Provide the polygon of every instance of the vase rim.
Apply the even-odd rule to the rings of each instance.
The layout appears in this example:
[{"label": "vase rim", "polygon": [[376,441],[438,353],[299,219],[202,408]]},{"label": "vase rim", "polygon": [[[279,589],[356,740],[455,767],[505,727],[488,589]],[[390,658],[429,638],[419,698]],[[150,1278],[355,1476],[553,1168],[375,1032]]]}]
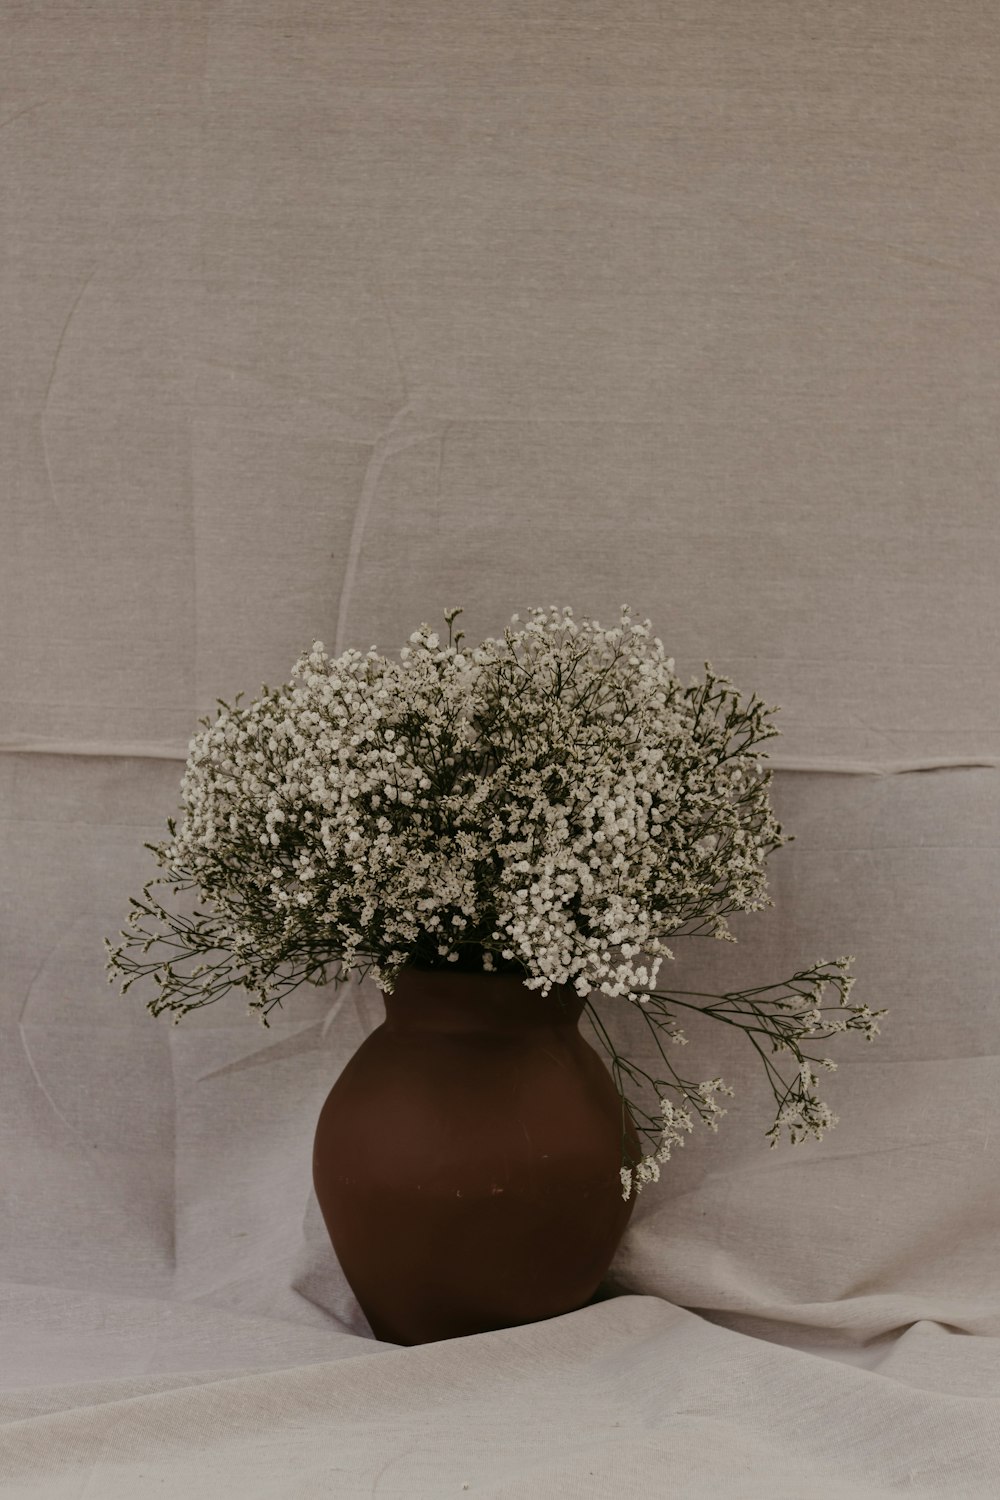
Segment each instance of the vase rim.
[{"label": "vase rim", "polygon": [[[502,981],[524,987],[528,980],[536,977],[524,971],[490,970],[473,970],[457,968],[450,965],[446,967],[433,967],[417,963],[407,962],[396,972],[396,979],[405,975],[415,975],[433,977],[436,982],[441,980],[456,981]],[[577,993],[571,980],[561,982],[553,980],[550,985],[550,991],[570,989]]]},{"label": "vase rim", "polygon": [[388,1018],[395,1024],[411,1017],[407,1001],[419,995],[422,1024],[434,1013],[444,1022],[452,1021],[475,1026],[544,1025],[577,1024],[586,1003],[571,984],[552,984],[546,996],[538,989],[528,989],[523,981],[531,975],[429,969],[406,964],[395,976],[393,992],[382,992]]}]

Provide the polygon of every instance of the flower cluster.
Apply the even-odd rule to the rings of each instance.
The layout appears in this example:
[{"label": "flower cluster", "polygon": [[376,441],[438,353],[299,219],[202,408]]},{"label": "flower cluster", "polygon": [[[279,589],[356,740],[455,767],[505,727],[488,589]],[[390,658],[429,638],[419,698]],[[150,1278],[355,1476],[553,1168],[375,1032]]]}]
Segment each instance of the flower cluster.
[{"label": "flower cluster", "polygon": [[[783,983],[717,995],[680,990],[632,996],[652,1034],[669,1076],[656,1076],[619,1056],[605,1029],[597,1023],[612,1059],[612,1069],[622,1095],[626,1078],[641,1090],[648,1086],[659,1097],[663,1122],[633,1102],[631,1111],[648,1122],[640,1128],[651,1136],[660,1125],[660,1145],[633,1166],[621,1167],[624,1196],[659,1178],[659,1162],[669,1159],[673,1145],[684,1146],[677,1127],[689,1132],[694,1126],[687,1109],[673,1106],[661,1093],[662,1088],[676,1089],[694,1108],[715,1133],[719,1117],[727,1113],[712,1096],[716,1091],[732,1096],[733,1091],[718,1078],[698,1084],[679,1076],[663,1049],[663,1041],[683,1046],[688,1041],[677,1026],[673,1009],[685,1008],[743,1029],[761,1056],[778,1109],[774,1123],[765,1134],[776,1147],[782,1127],[787,1127],[792,1145],[801,1143],[810,1133],[818,1140],[840,1121],[813,1092],[818,1077],[809,1064],[834,1072],[838,1064],[829,1057],[816,1058],[803,1052],[800,1043],[815,1036],[824,1039],[839,1032],[859,1031],[869,1043],[881,1032],[877,1020],[888,1012],[850,1003],[848,998],[856,980],[846,972],[853,955],[817,963]],[[798,1065],[792,1081],[786,1083],[761,1049],[757,1036],[768,1036],[772,1053],[791,1051]],[[838,992],[835,1006],[821,1004],[828,984]]]},{"label": "flower cluster", "polygon": [[[747,706],[707,662],[705,679],[682,686],[660,640],[623,605],[619,625],[607,630],[565,608],[533,609],[525,626],[466,650],[451,630],[459,608],[446,611],[448,643],[423,623],[394,659],[350,650],[331,660],[318,640],[295,664],[290,682],[240,708],[241,693],[192,739],[182,785],[183,826],[151,849],[167,875],[148,883],[129,920],[141,932],[110,952],[108,971],[127,974],[122,992],[141,974],[153,974],[159,989],[147,1009],[182,1016],[235,986],[247,989],[261,1018],[301,981],[323,985],[334,962],[337,982],[367,971],[386,993],[405,965],[520,974],[529,989],[571,984],[584,999],[596,992],[644,1006],[652,1026],[668,1026],[653,989],[672,934],[732,939],[726,914],[769,906],[763,862],[786,839],[773,815],[757,745],[777,733],[756,697]],[[623,1165],[623,1192],[655,1179],[691,1117],[659,1092],[674,1087],[715,1127],[717,1079],[696,1085],[645,1076],[660,1104],[642,1127],[657,1149]],[[176,955],[143,965],[125,956],[127,947],[167,940],[139,926],[145,915],[167,923]],[[186,918],[150,898],[155,883],[198,892],[212,910]],[[833,1122],[803,1095],[783,1104],[781,1123],[809,1128]],[[612,1053],[616,1082],[641,1074],[618,1057],[590,1001],[586,1011]],[[775,1030],[792,1051],[803,1032],[801,1018]],[[182,973],[183,957],[215,954],[222,957]]]}]

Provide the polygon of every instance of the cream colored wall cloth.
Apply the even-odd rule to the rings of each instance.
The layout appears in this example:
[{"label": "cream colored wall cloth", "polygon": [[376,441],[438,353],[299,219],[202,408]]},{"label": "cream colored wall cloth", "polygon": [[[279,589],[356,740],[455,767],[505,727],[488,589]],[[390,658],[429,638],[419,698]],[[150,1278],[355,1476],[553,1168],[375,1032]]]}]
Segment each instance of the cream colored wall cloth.
[{"label": "cream colored wall cloth", "polygon": [[[0,1020],[0,1488],[15,1497],[457,1496],[837,1500],[1000,1495],[1000,1006],[996,931],[1000,865],[1000,305],[1000,13],[977,0],[899,5],[716,0],[472,1],[169,0],[15,4],[2,9],[0,501]],[[296,993],[267,1033],[234,994],[174,1027],[105,983],[102,938],[121,928],[176,804],[186,743],[217,700],[282,682],[310,642],[395,652],[415,625],[461,603],[468,640],[501,632],[513,611],[556,602],[611,624],[624,600],[663,637],[685,678],[705,663],[780,706],[774,804],[795,841],[771,860],[773,910],[732,922],[739,946],[691,942],[676,958],[689,990],[767,982],[823,957],[856,953],[856,998],[891,1011],[875,1046],[844,1037],[824,1093],[841,1122],[825,1141],[766,1149],[774,1105],[757,1053],[721,1026],[684,1024],[692,1052],[737,1088],[717,1137],[699,1127],[639,1203],[603,1302],[550,1323],[410,1350],[375,1343],[336,1266],[310,1189],[311,1130],[336,1073],[382,1014],[372,985]],[[617,1015],[617,1034],[639,1049],[632,1017]]]}]

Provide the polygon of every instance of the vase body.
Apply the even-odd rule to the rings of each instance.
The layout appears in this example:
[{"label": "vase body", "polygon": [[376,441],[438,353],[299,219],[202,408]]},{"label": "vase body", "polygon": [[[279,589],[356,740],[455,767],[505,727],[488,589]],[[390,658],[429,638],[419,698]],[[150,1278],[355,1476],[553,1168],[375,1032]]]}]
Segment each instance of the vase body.
[{"label": "vase body", "polygon": [[641,1155],[635,1127],[602,1060],[578,1030],[584,1002],[570,985],[554,986],[544,998],[515,975],[407,968],[397,975],[393,994],[384,996],[386,1019],[362,1044],[338,1077],[321,1111],[314,1141],[313,1176],[318,1201],[339,1263],[377,1339],[411,1346],[545,1319],[584,1307],[598,1289],[628,1223],[634,1199],[623,1200],[621,1180],[623,1133],[630,1161]]}]

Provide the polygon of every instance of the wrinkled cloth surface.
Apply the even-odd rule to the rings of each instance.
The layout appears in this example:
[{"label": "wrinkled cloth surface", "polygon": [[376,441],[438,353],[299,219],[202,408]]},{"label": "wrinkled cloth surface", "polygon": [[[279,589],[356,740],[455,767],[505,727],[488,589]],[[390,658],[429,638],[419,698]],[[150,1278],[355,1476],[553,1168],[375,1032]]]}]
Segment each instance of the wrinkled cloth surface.
[{"label": "wrinkled cloth surface", "polygon": [[[903,1495],[995,1500],[1000,1488],[1000,1015],[996,908],[1000,879],[1000,548],[997,293],[1000,14],[974,0],[947,7],[626,0],[623,4],[193,0],[75,6],[43,0],[5,8],[0,123],[3,235],[0,449],[0,1493],[32,1500],[313,1496],[837,1500]],[[820,960],[853,953],[854,1000],[890,1010],[874,1045],[850,1034],[815,1045],[840,1065],[820,1085],[839,1122],[823,1141],[766,1146],[776,1107],[762,1060],[742,1032],[686,1013],[685,1077],[721,1076],[736,1090],[715,1136],[700,1124],[640,1199],[599,1300],[577,1312],[525,1327],[409,1349],[376,1342],[336,1263],[311,1187],[311,1134],[338,1072],[384,1013],[371,981],[295,991],[265,1031],[236,993],[173,1026],[106,981],[102,939],[120,932],[175,812],[189,738],[217,701],[282,683],[311,642],[395,654],[416,626],[459,604],[468,645],[551,601],[613,625],[624,600],[660,634],[685,680],[705,664],[778,706],[773,803],[793,841],[770,859],[771,909],[730,919],[736,945],[679,938],[657,985],[713,994],[781,980]],[[606,1021],[626,1055],[652,1062],[642,1018],[604,997]]]}]

